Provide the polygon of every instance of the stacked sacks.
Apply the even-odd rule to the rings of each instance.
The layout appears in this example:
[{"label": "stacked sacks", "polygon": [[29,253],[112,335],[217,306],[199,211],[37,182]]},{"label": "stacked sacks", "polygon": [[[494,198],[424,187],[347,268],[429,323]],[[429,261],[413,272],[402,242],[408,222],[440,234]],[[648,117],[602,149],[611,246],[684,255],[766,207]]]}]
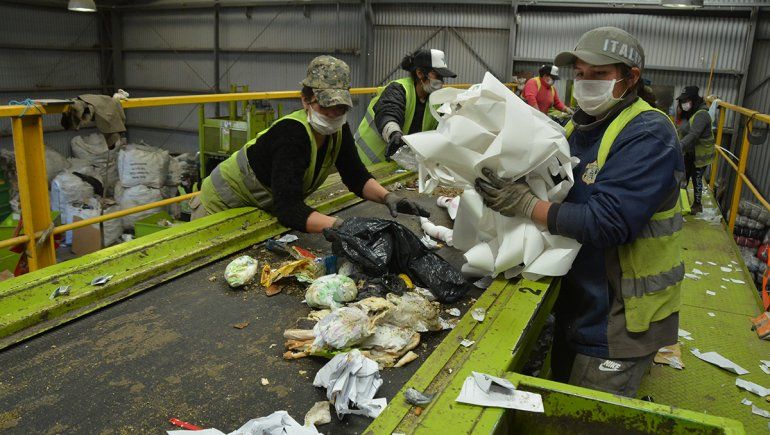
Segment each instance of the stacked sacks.
[{"label": "stacked sacks", "polygon": [[742,199],[739,205],[739,214],[736,218],[733,236],[736,242],[740,247],[745,264],[752,274],[756,285],[759,289],[762,284],[762,278],[767,267],[767,252],[770,241],[770,212],[762,206]]},{"label": "stacked sacks", "polygon": [[[122,210],[162,200],[163,196],[161,190],[165,183],[169,167],[170,154],[165,150],[142,143],[138,144],[129,144],[118,153],[118,170],[119,180],[115,187],[115,198]],[[123,229],[132,230],[136,221],[158,212],[162,208],[156,208],[122,217]]]},{"label": "stacked sacks", "polygon": [[[85,169],[87,175],[91,175],[98,179],[105,187],[106,190],[105,195],[110,195],[110,188],[118,178],[118,172],[116,164],[116,156],[119,151],[118,149],[109,149],[103,135],[99,133],[94,133],[87,136],[76,136],[71,141],[72,154],[78,161],[74,162],[70,161]],[[91,166],[91,170],[86,169],[82,162],[87,162]]]},{"label": "stacked sacks", "polygon": [[[189,180],[193,180],[197,178],[196,173],[196,156],[190,153],[185,153],[170,158],[168,173],[164,185],[161,190],[163,198],[170,198],[175,197],[183,193],[180,187],[185,179]],[[169,206],[169,211],[174,218],[179,219],[182,213],[182,203],[176,203]],[[191,193],[185,190],[184,193]]]}]

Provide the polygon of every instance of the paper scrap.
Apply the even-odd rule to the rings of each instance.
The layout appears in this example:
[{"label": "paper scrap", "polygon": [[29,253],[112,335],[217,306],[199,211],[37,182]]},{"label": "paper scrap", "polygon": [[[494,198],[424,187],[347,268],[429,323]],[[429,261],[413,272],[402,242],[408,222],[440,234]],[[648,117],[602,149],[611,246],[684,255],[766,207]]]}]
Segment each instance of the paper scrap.
[{"label": "paper scrap", "polygon": [[531,412],[544,412],[541,394],[534,393],[517,390],[508,380],[481,373],[472,372],[472,375],[467,377],[456,400],[457,402],[481,406],[496,407],[521,410]]},{"label": "paper scrap", "polygon": [[764,397],[770,395],[770,389],[764,387],[752,382],[743,379],[737,378],[735,382],[736,386],[745,390],[753,393],[759,396]]},{"label": "paper scrap", "polygon": [[722,277],[721,280],[726,282],[730,282],[730,279],[729,279]]},{"label": "paper scrap", "polygon": [[282,243],[292,243],[298,240],[299,239],[297,235],[291,234],[286,234],[275,241]]},{"label": "paper scrap", "polygon": [[706,292],[707,294],[712,296],[716,295],[716,293],[712,291],[708,290]]},{"label": "paper scrap", "polygon": [[690,336],[691,334],[690,332],[680,328],[678,330],[678,336],[683,337]]},{"label": "paper scrap", "polygon": [[720,288],[725,289],[727,289],[727,287],[723,285],[720,285]]},{"label": "paper scrap", "polygon": [[731,263],[734,265],[739,265],[739,263],[733,260],[731,260]]},{"label": "paper scrap", "polygon": [[695,261],[695,264],[698,265],[702,265],[704,264],[700,261]]},{"label": "paper scrap", "polygon": [[445,311],[445,312],[450,315],[456,317],[460,316],[461,314],[460,310],[457,308],[452,308]]},{"label": "paper scrap", "polygon": [[715,317],[716,315],[716,314],[712,312],[708,312],[707,314],[711,317]]},{"label": "paper scrap", "polygon": [[[306,435],[320,435],[315,426],[302,426],[285,411],[276,411],[268,416],[250,420],[238,429],[229,434],[266,434],[270,435],[277,434]],[[226,435],[218,429],[205,429],[196,431],[184,430],[167,431],[167,435]]]},{"label": "paper scrap", "polygon": [[[339,418],[346,414],[355,414],[364,415],[374,418],[380,414],[387,404],[386,398],[374,399],[375,394],[383,382],[380,376],[377,363],[361,354],[360,350],[354,349],[349,352],[336,355],[318,371],[313,382],[314,386],[327,388],[327,399],[334,404],[336,412]],[[351,408],[352,404],[359,409]]]},{"label": "paper scrap", "polygon": [[770,367],[764,364],[760,364],[759,366],[762,371],[770,375]]},{"label": "paper scrap", "polygon": [[463,346],[467,348],[475,344],[475,341],[466,339],[464,339],[459,343]]},{"label": "paper scrap", "polygon": [[691,349],[691,353],[702,360],[718,366],[719,367],[742,376],[750,372],[716,352],[708,352],[702,353],[696,348]]},{"label": "paper scrap", "polygon": [[693,268],[692,271],[693,274],[699,275],[703,275],[705,273],[699,269],[695,268]]},{"label": "paper scrap", "polygon": [[660,364],[664,364],[668,365],[673,368],[680,370],[684,369],[684,364],[681,359],[681,349],[679,343],[661,348],[660,348],[654,358],[654,362]]},{"label": "paper scrap", "polygon": [[745,405],[750,406],[754,403],[753,402],[745,398],[744,397],[741,401],[741,403]]},{"label": "paper scrap", "polygon": [[306,414],[304,418],[304,424],[306,427],[327,424],[331,422],[331,414],[329,408],[330,403],[327,401],[320,401],[316,402]]},{"label": "paper scrap", "polygon": [[720,268],[722,272],[726,272],[726,273],[734,271],[733,270],[733,269],[729,267],[721,266]]},{"label": "paper scrap", "polygon": [[472,310],[471,314],[474,319],[479,322],[483,322],[485,319],[486,314],[486,310],[483,308],[476,308]]},{"label": "paper scrap", "polygon": [[689,273],[684,273],[685,277],[690,278],[688,279],[699,280],[700,279],[698,275],[693,274]]},{"label": "paper scrap", "polygon": [[729,280],[736,284],[745,284],[745,281],[732,278]]},{"label": "paper scrap", "polygon": [[706,262],[710,265],[715,266],[717,266],[717,263],[710,261]]},{"label": "paper scrap", "polygon": [[757,406],[752,404],[752,413],[766,418],[770,418],[770,412],[767,411],[757,407]]},{"label": "paper scrap", "polygon": [[262,383],[260,384],[264,386],[269,385],[269,380],[266,378],[261,378],[260,382]]}]

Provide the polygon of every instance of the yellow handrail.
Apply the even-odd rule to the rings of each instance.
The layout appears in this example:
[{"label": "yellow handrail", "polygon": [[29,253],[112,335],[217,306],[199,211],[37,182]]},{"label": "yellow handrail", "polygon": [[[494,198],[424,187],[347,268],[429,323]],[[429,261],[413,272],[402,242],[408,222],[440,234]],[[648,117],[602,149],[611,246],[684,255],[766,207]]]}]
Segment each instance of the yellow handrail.
[{"label": "yellow handrail", "polygon": [[[724,159],[737,173],[730,204],[730,213],[728,219],[728,230],[731,235],[734,230],[743,184],[747,187],[761,204],[770,212],[770,204],[759,191],[745,174],[749,156],[750,148],[749,136],[753,127],[753,121],[763,122],[770,125],[770,116],[753,110],[721,101],[718,104],[719,112],[716,141],[716,151],[712,164],[709,186],[713,192],[718,172],[720,157]],[[722,143],[726,110],[731,110],[747,118],[742,138],[740,156],[737,164],[731,160],[727,153],[722,148]]]}]

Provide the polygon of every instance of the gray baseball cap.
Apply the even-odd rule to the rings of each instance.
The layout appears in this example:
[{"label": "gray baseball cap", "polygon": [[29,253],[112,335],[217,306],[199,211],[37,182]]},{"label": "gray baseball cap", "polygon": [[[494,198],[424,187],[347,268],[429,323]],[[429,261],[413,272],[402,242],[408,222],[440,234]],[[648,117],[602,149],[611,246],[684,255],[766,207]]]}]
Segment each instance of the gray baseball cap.
[{"label": "gray baseball cap", "polygon": [[644,68],[644,51],[636,38],[624,30],[614,27],[600,27],[589,31],[582,35],[573,51],[560,52],[554,60],[554,64],[561,67],[573,65],[577,59],[593,65],[605,65],[623,63],[631,67]]}]

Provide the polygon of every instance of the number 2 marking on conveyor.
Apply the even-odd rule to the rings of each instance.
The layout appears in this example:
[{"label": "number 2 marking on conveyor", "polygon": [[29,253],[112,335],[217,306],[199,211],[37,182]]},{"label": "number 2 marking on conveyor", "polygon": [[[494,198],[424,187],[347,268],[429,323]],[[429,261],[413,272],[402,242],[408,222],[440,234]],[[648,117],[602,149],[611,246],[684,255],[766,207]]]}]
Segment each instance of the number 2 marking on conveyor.
[{"label": "number 2 marking on conveyor", "polygon": [[540,296],[539,295],[542,293],[542,289],[533,290],[532,288],[526,287],[523,287],[519,288],[519,291],[525,293],[523,292],[528,292],[532,294]]}]

